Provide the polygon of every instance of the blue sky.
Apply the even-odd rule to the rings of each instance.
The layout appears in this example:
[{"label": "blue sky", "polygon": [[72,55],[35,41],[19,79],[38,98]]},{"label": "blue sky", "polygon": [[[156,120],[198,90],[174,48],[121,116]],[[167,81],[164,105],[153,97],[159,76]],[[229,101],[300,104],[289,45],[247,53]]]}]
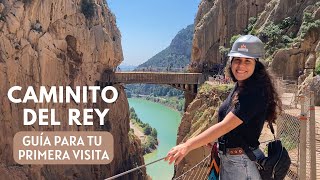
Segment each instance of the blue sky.
[{"label": "blue sky", "polygon": [[171,41],[178,32],[182,29],[193,23],[197,12],[200,0],[161,0],[156,1],[150,0],[107,0],[108,6],[115,15],[118,28],[119,28],[122,36],[122,45],[124,57],[124,60],[122,64],[131,65],[138,65],[146,61],[157,53],[169,46]]}]

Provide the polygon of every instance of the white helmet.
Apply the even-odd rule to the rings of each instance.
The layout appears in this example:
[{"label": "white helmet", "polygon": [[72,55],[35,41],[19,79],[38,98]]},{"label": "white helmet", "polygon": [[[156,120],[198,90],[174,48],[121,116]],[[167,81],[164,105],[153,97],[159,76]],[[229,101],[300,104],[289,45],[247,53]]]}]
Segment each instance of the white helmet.
[{"label": "white helmet", "polygon": [[236,57],[255,58],[264,58],[265,51],[264,50],[264,45],[262,41],[257,37],[252,35],[242,35],[244,36],[240,36],[234,43],[231,50],[228,54],[228,56],[232,57]]}]

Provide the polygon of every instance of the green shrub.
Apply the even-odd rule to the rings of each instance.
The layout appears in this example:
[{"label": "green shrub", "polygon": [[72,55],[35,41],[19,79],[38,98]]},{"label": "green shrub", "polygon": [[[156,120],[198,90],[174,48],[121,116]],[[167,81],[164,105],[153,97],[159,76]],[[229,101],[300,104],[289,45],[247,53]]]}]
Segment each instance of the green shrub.
[{"label": "green shrub", "polygon": [[219,51],[222,56],[227,56],[227,55],[230,50],[230,48],[226,48],[223,46],[219,46]]},{"label": "green shrub", "polygon": [[89,19],[93,17],[95,12],[94,13],[95,9],[94,2],[91,0],[82,0],[81,5],[81,11],[87,19]]},{"label": "green shrub", "polygon": [[312,14],[308,12],[305,12],[303,15],[303,21],[304,23],[308,23],[312,22],[313,18],[312,19]]},{"label": "green shrub", "polygon": [[23,3],[27,5],[32,3],[32,0],[22,0]]},{"label": "green shrub", "polygon": [[146,135],[150,135],[152,131],[152,130],[151,126],[147,123],[143,128],[143,133]]},{"label": "green shrub", "polygon": [[0,15],[0,21],[5,21],[5,15],[4,17],[1,13]]},{"label": "green shrub", "polygon": [[157,145],[158,144],[156,139],[150,136],[149,135],[148,140],[149,140],[152,145],[153,143],[154,148],[156,144]]},{"label": "green shrub", "polygon": [[272,22],[267,26],[266,26],[264,30],[261,32],[263,33],[268,37],[268,41],[275,42],[277,41],[279,36],[281,35],[282,31],[278,25],[276,25]]},{"label": "green shrub", "polygon": [[252,29],[250,33],[251,35],[255,35],[256,37],[257,33],[257,30],[256,29]]},{"label": "green shrub", "polygon": [[277,49],[284,48],[278,45],[282,41],[279,41],[283,38],[281,38],[282,34],[282,31],[278,25],[276,25],[272,22],[262,30],[259,35],[262,41],[265,42],[266,46],[265,47],[267,51],[267,53],[266,51],[267,56],[272,55]]},{"label": "green shrub", "polygon": [[[258,35],[262,41],[266,44],[265,49],[266,47],[266,53],[267,57],[271,55],[277,50],[283,48],[289,47],[292,42],[293,44],[295,37],[296,39],[296,34],[295,34],[291,32],[287,34],[288,29],[293,26],[298,24],[297,20],[295,18],[287,17],[286,18],[282,20],[279,24],[274,24],[276,23],[272,22],[263,29]],[[308,14],[307,17],[309,17]]]},{"label": "green shrub", "polygon": [[219,92],[220,90],[220,93],[227,93],[231,91],[233,87],[233,85],[217,85],[216,88]]},{"label": "green shrub", "polygon": [[320,26],[320,20],[316,20],[313,18],[311,13],[307,12],[305,12],[303,16],[303,22],[300,28],[301,35],[300,33],[301,38],[303,38],[305,36],[309,29],[314,28],[319,28]]},{"label": "green shrub", "polygon": [[235,41],[242,35],[240,34],[236,35],[235,35],[231,37],[230,42],[231,47]]},{"label": "green shrub", "polygon": [[292,43],[293,41],[293,39],[286,35],[282,36],[282,42],[285,43]]},{"label": "green shrub", "polygon": [[293,25],[297,25],[298,22],[297,21],[295,18],[287,17],[285,19],[284,18],[280,24],[279,23],[279,28],[281,29],[285,29],[291,27]]},{"label": "green shrub", "polygon": [[308,23],[303,23],[301,27],[301,37],[303,38],[309,30],[309,29],[314,28],[319,28],[320,26],[320,20],[318,20]]},{"label": "green shrub", "polygon": [[255,22],[256,24],[257,18],[255,17],[250,17],[248,21],[249,21],[248,24],[248,25],[243,32],[245,33],[243,34],[249,34],[252,30],[254,26]]},{"label": "green shrub", "polygon": [[320,61],[317,61],[316,63],[315,72],[316,74],[320,75]]},{"label": "green shrub", "polygon": [[134,129],[130,128],[129,133],[134,134]]},{"label": "green shrub", "polygon": [[150,136],[148,136],[146,140],[145,145],[144,147],[147,148],[155,149],[157,144],[158,144],[156,139]]},{"label": "green shrub", "polygon": [[201,118],[203,114],[202,110],[201,112],[196,112],[195,117],[197,119]]},{"label": "green shrub", "polygon": [[154,128],[152,128],[151,135],[153,137],[156,139],[157,139],[157,130]]}]

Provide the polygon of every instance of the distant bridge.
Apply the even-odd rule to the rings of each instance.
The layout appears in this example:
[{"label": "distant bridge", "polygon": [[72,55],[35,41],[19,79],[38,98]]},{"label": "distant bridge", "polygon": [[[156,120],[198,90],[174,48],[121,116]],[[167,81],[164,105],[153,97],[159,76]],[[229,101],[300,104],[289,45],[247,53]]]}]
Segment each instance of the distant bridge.
[{"label": "distant bridge", "polygon": [[144,84],[164,84],[169,85],[173,87],[196,95],[198,86],[204,83],[206,79],[205,75],[201,73],[192,73],[170,72],[113,72],[111,73],[104,73],[101,79],[97,85],[104,86],[121,83],[128,84],[137,84],[135,83]]}]

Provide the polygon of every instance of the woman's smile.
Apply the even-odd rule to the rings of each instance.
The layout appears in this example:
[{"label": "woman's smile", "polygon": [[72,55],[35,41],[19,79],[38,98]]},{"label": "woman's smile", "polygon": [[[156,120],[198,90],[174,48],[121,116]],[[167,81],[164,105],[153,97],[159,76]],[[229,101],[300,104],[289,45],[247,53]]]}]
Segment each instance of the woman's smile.
[{"label": "woman's smile", "polygon": [[234,57],[231,63],[231,68],[232,72],[237,80],[240,81],[242,81],[248,78],[253,74],[255,66],[255,59],[252,58]]},{"label": "woman's smile", "polygon": [[248,72],[247,71],[241,70],[237,70],[235,71],[239,74],[243,74]]},{"label": "woman's smile", "polygon": [[246,75],[248,71],[242,70],[236,70],[237,77],[238,76],[246,76]]}]

